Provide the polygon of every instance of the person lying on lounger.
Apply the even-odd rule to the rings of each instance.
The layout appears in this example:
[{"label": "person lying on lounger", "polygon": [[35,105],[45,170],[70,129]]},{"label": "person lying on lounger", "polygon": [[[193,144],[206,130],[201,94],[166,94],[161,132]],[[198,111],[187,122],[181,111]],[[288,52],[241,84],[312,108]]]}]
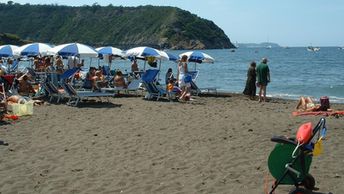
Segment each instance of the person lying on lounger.
[{"label": "person lying on lounger", "polygon": [[301,96],[299,100],[297,107],[296,105],[296,110],[304,112],[308,112],[319,111],[320,109],[320,105],[315,104],[313,100],[309,97],[305,97]]}]

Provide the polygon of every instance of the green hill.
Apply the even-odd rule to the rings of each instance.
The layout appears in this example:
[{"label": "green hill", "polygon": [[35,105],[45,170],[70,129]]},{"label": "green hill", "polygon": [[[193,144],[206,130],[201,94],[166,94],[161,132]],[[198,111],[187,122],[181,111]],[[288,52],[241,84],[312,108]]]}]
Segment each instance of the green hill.
[{"label": "green hill", "polygon": [[187,11],[174,7],[147,6],[131,7],[116,7],[111,5],[103,7],[96,4],[89,6],[75,7],[51,5],[35,5],[11,3],[3,4],[0,4],[0,33],[8,33],[15,34],[24,39],[35,41],[57,44],[72,42],[79,42],[96,46],[111,45],[119,47],[124,49],[135,46],[150,46],[158,48],[183,49],[201,49],[232,48],[234,46],[222,30],[215,24],[211,21],[201,18]]}]

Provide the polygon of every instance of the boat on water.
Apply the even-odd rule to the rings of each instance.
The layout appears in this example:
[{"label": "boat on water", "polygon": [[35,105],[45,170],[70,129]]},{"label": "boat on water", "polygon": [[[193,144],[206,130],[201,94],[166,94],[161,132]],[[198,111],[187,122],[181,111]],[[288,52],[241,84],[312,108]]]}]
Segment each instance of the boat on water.
[{"label": "boat on water", "polygon": [[316,52],[320,50],[320,47],[317,47],[309,46],[308,45],[307,50],[311,52]]}]

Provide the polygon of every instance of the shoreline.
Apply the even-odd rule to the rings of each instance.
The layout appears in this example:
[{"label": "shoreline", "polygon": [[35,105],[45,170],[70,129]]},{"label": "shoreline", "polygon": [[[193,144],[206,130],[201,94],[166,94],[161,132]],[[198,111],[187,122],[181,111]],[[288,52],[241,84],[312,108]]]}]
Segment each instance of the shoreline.
[{"label": "shoreline", "polygon": [[[0,139],[10,145],[0,145],[1,162],[0,170],[4,176],[0,181],[0,191],[4,193],[160,193],[264,193],[266,176],[271,181],[267,166],[267,159],[275,144],[269,140],[274,135],[294,136],[297,127],[303,123],[311,121],[315,125],[321,117],[317,116],[292,117],[291,113],[296,105],[296,101],[272,98],[269,102],[263,103],[252,101],[241,94],[229,93],[227,97],[195,97],[193,101],[185,103],[162,101],[147,101],[139,97],[122,97],[112,98],[102,103],[96,101],[84,102],[78,107],[72,107],[61,104],[50,104],[34,107],[34,114],[29,117],[23,117],[13,123],[1,126]],[[318,157],[314,157],[310,172],[314,177],[320,193],[343,193],[344,171],[340,170],[344,159],[342,139],[344,122],[343,118],[327,117],[328,132],[324,147],[324,153]],[[289,190],[292,186],[280,186],[276,192],[281,193]],[[344,110],[344,104],[331,104],[334,109]]]}]

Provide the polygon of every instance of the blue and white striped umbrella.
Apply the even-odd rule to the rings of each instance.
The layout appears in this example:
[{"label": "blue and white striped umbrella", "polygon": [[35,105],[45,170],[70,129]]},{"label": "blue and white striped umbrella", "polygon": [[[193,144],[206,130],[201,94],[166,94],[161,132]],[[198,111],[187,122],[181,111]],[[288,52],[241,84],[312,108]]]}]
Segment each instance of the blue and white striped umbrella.
[{"label": "blue and white striped umbrella", "polygon": [[175,63],[178,59],[179,58],[170,53],[163,51],[159,51],[162,56],[166,59],[170,60],[171,61],[175,61]]},{"label": "blue and white striped umbrella", "polygon": [[14,51],[18,49],[20,47],[13,45],[3,45],[1,46],[0,47],[0,57],[13,57],[14,55]]},{"label": "blue and white striped umbrella", "polygon": [[90,46],[78,43],[66,43],[68,44],[64,44],[56,46],[48,51],[48,54],[53,55],[59,55],[65,57],[71,56],[86,57],[96,57],[98,56],[98,52],[92,47]]},{"label": "blue and white striped umbrella", "polygon": [[186,55],[188,57],[188,61],[190,62],[203,63],[214,63],[214,58],[207,54],[199,51],[188,51],[190,52],[186,52],[179,55],[180,59],[183,55]]},{"label": "blue and white striped umbrella", "polygon": [[177,59],[177,57],[176,57],[171,54],[169,54],[164,51],[160,51],[156,49],[149,47],[136,47],[131,49],[130,49],[125,52],[125,56],[128,57],[134,57],[141,58],[154,57],[159,59],[168,60],[172,60],[172,61]]},{"label": "blue and white striped umbrella", "polygon": [[116,56],[121,57],[124,55],[124,51],[123,51],[120,49],[114,47],[108,46],[104,47],[102,47],[96,48],[96,52],[97,50],[99,54],[106,55],[112,55]]},{"label": "blue and white striped umbrella", "polygon": [[43,56],[47,55],[47,51],[52,48],[52,46],[48,44],[42,43],[31,43],[22,46],[15,50],[15,55],[18,56],[36,56],[40,55]]}]

